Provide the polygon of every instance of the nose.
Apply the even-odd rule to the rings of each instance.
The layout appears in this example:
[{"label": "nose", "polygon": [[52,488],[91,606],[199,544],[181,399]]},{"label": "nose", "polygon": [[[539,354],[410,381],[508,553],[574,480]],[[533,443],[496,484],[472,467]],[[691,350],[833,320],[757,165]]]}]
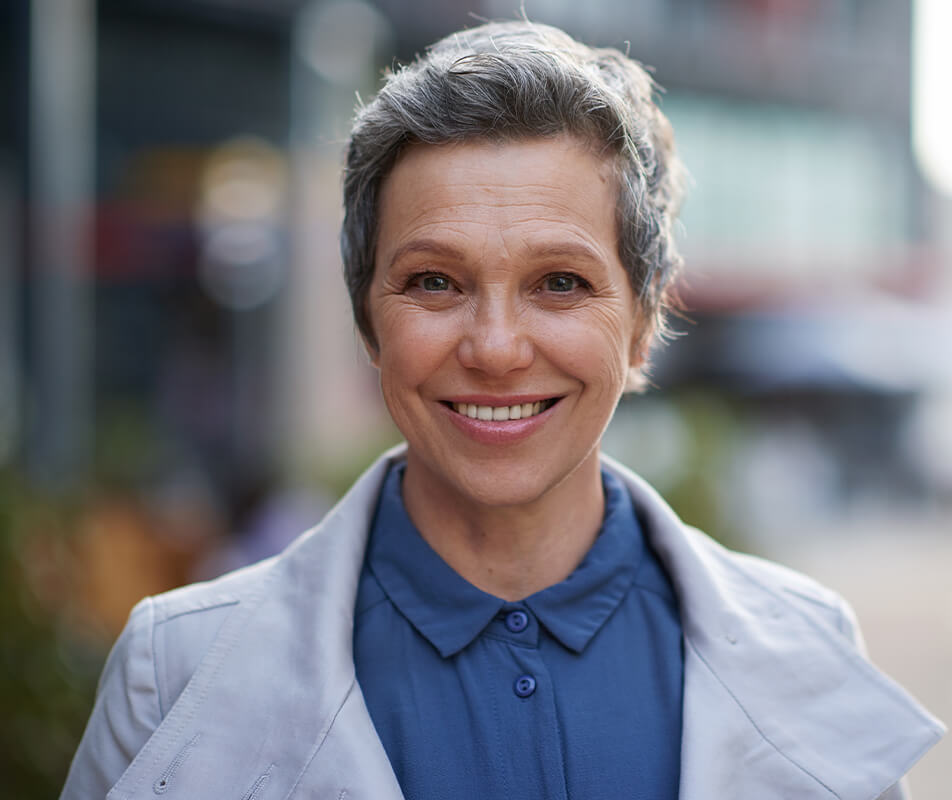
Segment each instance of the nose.
[{"label": "nose", "polygon": [[465,322],[458,346],[458,358],[463,367],[480,371],[490,377],[502,376],[514,370],[524,369],[533,362],[533,346],[525,320],[516,304],[506,297],[486,297],[477,300],[471,313]]}]

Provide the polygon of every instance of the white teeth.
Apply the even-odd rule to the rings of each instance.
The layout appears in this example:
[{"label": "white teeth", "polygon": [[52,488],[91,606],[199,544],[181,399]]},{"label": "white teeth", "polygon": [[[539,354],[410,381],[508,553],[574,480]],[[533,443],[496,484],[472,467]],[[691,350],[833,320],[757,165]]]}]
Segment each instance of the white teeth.
[{"label": "white teeth", "polygon": [[544,408],[548,408],[550,404],[544,400],[539,402],[519,404],[510,406],[493,406],[462,403],[453,403],[452,407],[458,413],[473,419],[477,419],[485,421],[505,421],[526,418],[539,414]]}]

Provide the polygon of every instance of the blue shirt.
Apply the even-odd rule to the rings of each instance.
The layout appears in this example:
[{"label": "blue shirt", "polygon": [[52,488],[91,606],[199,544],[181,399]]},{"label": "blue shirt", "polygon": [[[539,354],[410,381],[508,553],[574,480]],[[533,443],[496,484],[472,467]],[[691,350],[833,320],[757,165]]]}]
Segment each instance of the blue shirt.
[{"label": "blue shirt", "polygon": [[358,590],[354,643],[356,671],[371,716],[407,800],[518,798],[638,798],[661,800],[678,798],[683,664],[680,618],[670,581],[644,539],[628,493],[618,481],[604,472],[605,516],[600,534],[583,561],[566,580],[513,604],[483,592],[462,578],[425,542],[408,517],[401,498],[402,465],[391,469],[381,494]]}]

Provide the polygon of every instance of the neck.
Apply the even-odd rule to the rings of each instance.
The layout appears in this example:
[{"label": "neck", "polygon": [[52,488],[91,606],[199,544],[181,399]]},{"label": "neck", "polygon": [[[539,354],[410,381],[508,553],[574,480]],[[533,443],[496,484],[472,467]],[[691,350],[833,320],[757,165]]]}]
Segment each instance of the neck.
[{"label": "neck", "polygon": [[604,500],[598,459],[596,451],[574,472],[540,497],[519,505],[496,506],[477,502],[461,496],[445,484],[436,486],[424,468],[409,458],[403,482],[403,497],[409,516],[425,540],[458,574],[483,591],[509,601],[517,601],[567,578],[588,552],[600,530],[604,513]]}]

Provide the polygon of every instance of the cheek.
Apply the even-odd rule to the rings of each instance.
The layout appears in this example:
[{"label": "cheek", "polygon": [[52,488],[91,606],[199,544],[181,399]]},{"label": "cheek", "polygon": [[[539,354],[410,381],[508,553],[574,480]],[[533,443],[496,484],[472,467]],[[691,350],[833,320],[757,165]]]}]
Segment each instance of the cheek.
[{"label": "cheek", "polygon": [[435,311],[423,308],[401,297],[393,297],[375,305],[373,312],[374,329],[379,339],[387,338],[393,341],[403,341],[425,339],[436,342],[445,340],[451,333],[459,327],[452,311]]},{"label": "cheek", "polygon": [[456,334],[459,326],[447,318],[451,315],[438,315],[410,306],[399,307],[395,305],[380,307],[374,319],[379,351],[377,365],[381,375],[381,384],[385,386],[416,385],[426,380],[452,353],[456,345]]},{"label": "cheek", "polygon": [[622,324],[620,315],[605,312],[582,316],[569,320],[562,318],[558,327],[542,338],[548,357],[600,393],[621,391],[627,381],[633,326]]}]

